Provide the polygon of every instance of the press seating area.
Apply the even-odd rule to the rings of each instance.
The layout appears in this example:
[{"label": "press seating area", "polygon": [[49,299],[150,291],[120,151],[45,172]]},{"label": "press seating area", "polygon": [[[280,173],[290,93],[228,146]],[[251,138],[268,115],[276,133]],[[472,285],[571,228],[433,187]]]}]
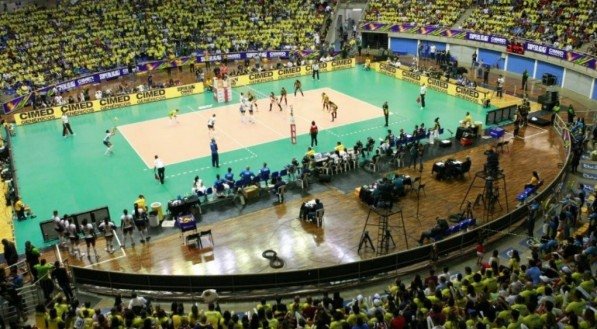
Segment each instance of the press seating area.
[{"label": "press seating area", "polygon": [[473,0],[457,0],[420,1],[384,0],[371,0],[369,4],[368,10],[365,15],[365,21],[396,24],[399,23],[411,23],[418,26],[433,25],[451,26],[455,23],[468,7],[472,4]]},{"label": "press seating area", "polygon": [[0,14],[0,63],[1,89],[8,94],[17,92],[26,93],[29,87],[33,88],[68,79],[85,73],[101,71],[121,66],[133,65],[138,61],[163,59],[203,52],[204,50],[225,52],[272,49],[298,49],[311,48],[314,44],[314,33],[319,32],[326,17],[324,2],[312,0],[307,2],[295,0],[268,2],[265,6],[261,0],[250,0],[238,2],[178,0],[156,1],[127,1],[107,0],[101,1],[81,0],[72,5],[70,1],[62,1],[60,6],[43,9],[30,6],[14,12]]}]

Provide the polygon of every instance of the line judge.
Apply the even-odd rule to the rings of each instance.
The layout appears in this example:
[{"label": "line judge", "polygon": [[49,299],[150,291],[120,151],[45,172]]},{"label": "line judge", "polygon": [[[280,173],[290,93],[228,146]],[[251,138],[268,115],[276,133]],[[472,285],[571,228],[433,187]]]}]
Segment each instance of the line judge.
[{"label": "line judge", "polygon": [[158,156],[159,155],[155,155],[154,158],[154,174],[156,175],[156,179],[160,181],[161,184],[164,184],[165,176],[165,166],[163,162]]}]

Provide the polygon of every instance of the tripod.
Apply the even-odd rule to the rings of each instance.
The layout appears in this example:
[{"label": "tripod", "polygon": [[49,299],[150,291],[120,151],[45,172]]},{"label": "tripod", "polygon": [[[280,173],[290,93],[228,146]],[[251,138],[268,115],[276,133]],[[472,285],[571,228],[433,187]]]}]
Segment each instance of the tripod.
[{"label": "tripod", "polygon": [[372,240],[369,235],[369,233],[368,231],[364,231],[361,236],[358,248],[358,252],[360,252],[363,246],[366,247],[370,247],[374,252],[375,250]]}]

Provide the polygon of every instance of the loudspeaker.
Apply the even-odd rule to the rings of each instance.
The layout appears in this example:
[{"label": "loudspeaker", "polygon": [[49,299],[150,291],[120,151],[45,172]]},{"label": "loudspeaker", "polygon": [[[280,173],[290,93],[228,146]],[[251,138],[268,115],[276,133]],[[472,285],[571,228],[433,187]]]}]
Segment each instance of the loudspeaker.
[{"label": "loudspeaker", "polygon": [[557,80],[556,76],[548,73],[544,73],[542,77],[542,84],[546,86],[551,86],[556,84],[556,80]]},{"label": "loudspeaker", "polygon": [[547,102],[552,103],[554,103],[558,101],[559,99],[559,95],[558,91],[548,91],[546,92],[547,98]]},{"label": "loudspeaker", "polygon": [[320,174],[318,178],[320,183],[327,183],[331,182],[331,175],[324,174]]}]

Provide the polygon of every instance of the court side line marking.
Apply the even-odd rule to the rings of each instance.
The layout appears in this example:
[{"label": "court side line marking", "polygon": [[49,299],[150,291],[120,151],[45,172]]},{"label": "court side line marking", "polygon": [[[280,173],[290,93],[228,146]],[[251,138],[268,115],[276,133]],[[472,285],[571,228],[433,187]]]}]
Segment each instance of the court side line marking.
[{"label": "court side line marking", "polygon": [[[128,139],[125,134],[116,127],[120,134],[129,145],[135,152],[140,160],[145,164],[145,168],[142,170],[145,171],[152,169],[153,171],[153,168],[152,168],[147,165],[138,151],[132,144]],[[113,156],[113,154],[109,155],[109,156]]]},{"label": "court side line marking", "polygon": [[86,265],[85,268],[87,268],[91,267],[95,265],[99,265],[105,263],[120,259],[126,257],[126,255],[120,255],[120,256],[104,260],[104,261],[99,262]]}]

